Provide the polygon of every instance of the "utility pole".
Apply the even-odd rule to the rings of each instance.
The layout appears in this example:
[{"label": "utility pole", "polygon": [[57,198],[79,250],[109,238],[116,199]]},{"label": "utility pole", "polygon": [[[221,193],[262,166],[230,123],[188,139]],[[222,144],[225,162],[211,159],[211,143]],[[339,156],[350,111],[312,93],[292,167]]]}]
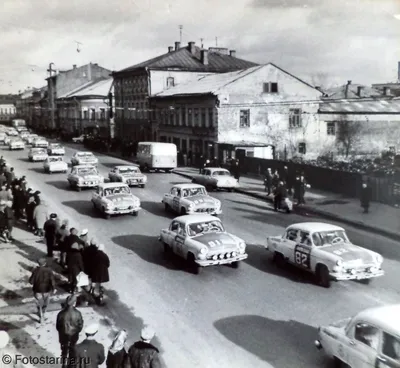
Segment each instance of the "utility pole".
[{"label": "utility pole", "polygon": [[179,25],[180,35],[180,43],[182,43],[182,33],[183,25]]},{"label": "utility pole", "polygon": [[47,70],[49,73],[49,92],[48,90],[49,97],[50,115],[51,129],[54,129],[55,127],[54,100],[53,82],[52,77],[54,69],[52,69],[52,67],[54,64],[55,63],[50,63],[49,65],[49,69]]},{"label": "utility pole", "polygon": [[205,39],[202,38],[200,39],[201,43],[201,49],[203,49],[204,45],[203,44],[203,40]]}]

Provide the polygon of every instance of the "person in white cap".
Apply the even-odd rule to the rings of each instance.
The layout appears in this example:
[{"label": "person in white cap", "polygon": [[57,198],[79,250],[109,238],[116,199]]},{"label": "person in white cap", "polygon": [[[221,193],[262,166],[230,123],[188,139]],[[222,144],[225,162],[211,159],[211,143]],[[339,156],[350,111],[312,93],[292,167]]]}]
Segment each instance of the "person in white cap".
[{"label": "person in white cap", "polygon": [[89,242],[88,229],[84,229],[81,231],[80,238],[84,243],[86,247],[87,246],[89,245]]},{"label": "person in white cap", "polygon": [[84,366],[86,368],[98,368],[105,360],[105,349],[103,345],[99,343],[95,340],[95,335],[97,334],[99,327],[97,324],[91,324],[85,329],[86,339],[77,345],[73,348],[72,357],[75,362],[85,362],[86,364],[82,365],[81,363],[80,367]]},{"label": "person in white cap", "polygon": [[127,338],[127,333],[125,329],[119,331],[115,337],[109,349],[106,361],[106,368],[122,368],[127,356],[127,353],[125,349],[125,346]]},{"label": "person in white cap", "polygon": [[124,368],[162,368],[159,356],[159,350],[155,346],[151,344],[151,341],[155,335],[154,331],[150,326],[145,326],[141,332],[141,340],[134,343],[129,349],[127,358],[125,362]]}]

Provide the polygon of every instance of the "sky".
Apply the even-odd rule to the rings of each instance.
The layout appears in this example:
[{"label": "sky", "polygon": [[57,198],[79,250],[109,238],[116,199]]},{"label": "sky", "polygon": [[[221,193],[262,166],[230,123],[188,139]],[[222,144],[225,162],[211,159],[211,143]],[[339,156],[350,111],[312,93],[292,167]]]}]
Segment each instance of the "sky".
[{"label": "sky", "polygon": [[224,47],[236,50],[238,57],[262,64],[272,62],[301,78],[316,85],[329,86],[344,84],[350,79],[354,83],[366,84],[396,81],[400,56],[400,0],[169,0],[1,0],[2,8],[0,15],[0,93],[16,93],[29,87],[44,87],[49,63],[53,63],[56,70],[70,70],[73,64],[80,65],[93,62],[111,70],[119,70],[166,52],[168,47],[180,40],[179,25],[182,25],[182,44],[193,41],[200,46],[202,38],[204,47]]}]

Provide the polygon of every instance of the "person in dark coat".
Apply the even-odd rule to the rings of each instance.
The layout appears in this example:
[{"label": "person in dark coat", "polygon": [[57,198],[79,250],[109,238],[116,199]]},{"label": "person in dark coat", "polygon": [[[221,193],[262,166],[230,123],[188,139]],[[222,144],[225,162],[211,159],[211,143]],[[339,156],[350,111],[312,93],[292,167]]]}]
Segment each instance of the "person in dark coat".
[{"label": "person in dark coat", "polygon": [[8,169],[5,173],[6,178],[8,186],[9,185],[11,185],[15,179],[15,174],[14,169],[12,166],[9,171]]},{"label": "person in dark coat", "polygon": [[371,201],[372,193],[370,186],[366,183],[363,183],[362,185],[361,198],[361,206],[364,210],[364,213],[369,213],[370,201]]},{"label": "person in dark coat", "polygon": [[36,205],[36,203],[33,195],[29,196],[29,197],[27,202],[25,212],[26,210],[27,224],[27,225],[30,231],[35,231],[36,227],[34,217],[34,212]]},{"label": "person in dark coat", "polygon": [[283,181],[279,181],[278,185],[275,190],[274,197],[274,211],[277,211],[281,209],[281,204],[283,199],[287,197],[287,191],[285,185]]},{"label": "person in dark coat", "polygon": [[124,368],[161,368],[161,362],[159,356],[159,351],[151,342],[155,334],[153,330],[149,327],[144,327],[141,333],[141,340],[136,342],[129,348],[126,360],[125,361]]},{"label": "person in dark coat", "polygon": [[10,201],[8,201],[4,211],[6,216],[7,224],[8,238],[9,240],[13,240],[12,234],[14,226],[15,219],[14,217],[14,213],[12,209],[12,202]]},{"label": "person in dark coat", "polygon": [[7,217],[5,209],[6,209],[7,203],[4,201],[0,201],[0,235],[2,240],[6,243],[10,242],[9,241],[8,237],[8,233],[7,224],[8,224]]},{"label": "person in dark coat", "polygon": [[109,282],[109,274],[108,270],[110,266],[110,262],[109,258],[105,252],[105,247],[102,243],[98,247],[97,251],[93,260],[93,268],[91,269],[92,275],[92,281],[94,284],[94,289],[93,293],[95,294],[96,290],[97,289],[100,302],[103,300],[104,292],[102,285],[104,283]]},{"label": "person in dark coat", "polygon": [[58,332],[59,336],[59,341],[61,348],[61,354],[63,365],[63,367],[68,367],[68,359],[72,354],[74,348],[79,339],[79,335],[82,330],[84,324],[81,312],[76,308],[77,299],[76,295],[70,295],[67,299],[64,308],[58,313],[57,317],[56,328]]},{"label": "person in dark coat", "polygon": [[67,245],[68,237],[70,232],[68,226],[69,222],[66,218],[62,223],[59,229],[57,230],[56,237],[57,244],[60,251],[60,265],[64,268],[66,267]]},{"label": "person in dark coat", "polygon": [[7,180],[3,172],[0,175],[0,187],[2,187],[6,185],[7,181]]},{"label": "person in dark coat", "polygon": [[73,365],[78,368],[98,368],[105,360],[105,350],[103,345],[99,343],[95,340],[95,335],[97,334],[99,326],[96,323],[87,327],[85,331],[86,339],[79,344],[76,345],[73,349],[71,356],[73,362],[77,364]]},{"label": "person in dark coat", "polygon": [[114,339],[109,349],[106,360],[106,368],[123,368],[125,360],[127,356],[127,353],[125,349],[125,345],[127,338],[127,334],[126,330],[120,330]]},{"label": "person in dark coat", "polygon": [[267,195],[268,197],[271,193],[272,183],[272,175],[271,170],[272,169],[268,168],[265,174],[264,181],[264,185],[266,193],[267,191]]},{"label": "person in dark coat", "polygon": [[67,257],[68,277],[70,285],[70,289],[71,293],[75,292],[77,288],[77,277],[80,272],[84,272],[84,267],[82,255],[82,250],[84,246],[83,241],[79,238],[77,229],[73,228],[69,231],[72,232],[68,238],[67,253]]},{"label": "person in dark coat", "polygon": [[88,275],[90,283],[90,288],[89,292],[92,293],[94,291],[92,283],[93,274],[93,270],[95,266],[95,262],[94,261],[96,257],[98,250],[98,245],[96,240],[94,239],[90,239],[90,244],[85,246],[82,252],[83,261],[84,265],[84,272]]},{"label": "person in dark coat", "polygon": [[241,170],[239,160],[234,160],[233,162],[233,166],[231,170],[233,175],[238,182],[239,182],[241,174]]},{"label": "person in dark coat", "polygon": [[7,188],[7,183],[3,183],[3,184],[0,190],[0,200],[7,201],[12,201],[13,199],[12,194]]},{"label": "person in dark coat", "polygon": [[275,170],[272,176],[272,186],[274,191],[277,188],[280,181],[280,179],[279,174],[277,170]]},{"label": "person in dark coat", "polygon": [[14,188],[15,188],[13,202],[13,206],[15,217],[17,221],[21,219],[23,216],[23,212],[26,205],[26,199],[25,194],[22,188],[19,184],[16,184]]},{"label": "person in dark coat", "polygon": [[55,285],[55,278],[52,270],[47,266],[45,257],[38,261],[38,266],[33,271],[29,280],[36,300],[38,310],[39,322],[40,324],[45,317],[45,313],[49,303],[51,294],[56,292]]},{"label": "person in dark coat", "polygon": [[47,256],[51,258],[52,256],[53,258],[53,251],[55,247],[56,237],[56,235],[58,227],[56,220],[57,218],[57,214],[53,213],[52,212],[49,219],[45,222],[43,227],[47,250]]}]

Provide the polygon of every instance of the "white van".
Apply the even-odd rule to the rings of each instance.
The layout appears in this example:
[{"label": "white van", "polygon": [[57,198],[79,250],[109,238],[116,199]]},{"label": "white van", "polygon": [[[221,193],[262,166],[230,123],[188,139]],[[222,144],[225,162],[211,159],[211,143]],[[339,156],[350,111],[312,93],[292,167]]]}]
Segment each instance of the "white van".
[{"label": "white van", "polygon": [[13,119],[12,122],[12,127],[16,129],[19,133],[22,130],[26,129],[26,121],[23,119]]},{"label": "white van", "polygon": [[139,142],[138,145],[137,156],[136,158],[141,170],[163,170],[169,172],[173,169],[177,167],[177,149],[176,145],[172,143],[152,142]]}]

